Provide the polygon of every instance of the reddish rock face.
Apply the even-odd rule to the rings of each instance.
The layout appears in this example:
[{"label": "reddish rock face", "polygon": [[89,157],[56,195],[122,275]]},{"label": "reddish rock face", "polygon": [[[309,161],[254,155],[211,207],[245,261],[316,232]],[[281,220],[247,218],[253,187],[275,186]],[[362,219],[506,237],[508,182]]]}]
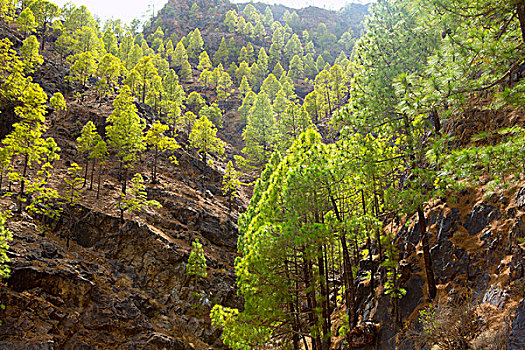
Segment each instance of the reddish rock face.
[{"label": "reddish rock face", "polygon": [[[212,268],[207,279],[202,281],[196,290],[188,283],[185,270],[188,251],[172,239],[161,236],[147,226],[130,221],[121,226],[118,218],[83,208],[74,221],[65,220],[57,229],[57,234],[45,234],[27,218],[14,218],[10,225],[15,238],[10,251],[12,274],[0,293],[2,303],[8,307],[1,312],[0,347],[4,349],[38,348],[43,349],[68,349],[91,348],[101,343],[105,349],[136,348],[146,344],[146,348],[191,349],[189,342],[199,341],[214,345],[221,334],[211,326],[206,316],[214,301],[231,306],[240,304],[233,289],[234,277],[224,269],[216,271],[220,266],[226,267],[225,260],[210,258],[208,265]],[[193,219],[196,226],[204,225],[209,232],[221,232],[220,219],[214,219],[207,213]],[[62,236],[69,235],[72,242],[68,250]],[[231,229],[235,237],[236,227],[232,224]],[[225,240],[224,247],[230,245]]]}]

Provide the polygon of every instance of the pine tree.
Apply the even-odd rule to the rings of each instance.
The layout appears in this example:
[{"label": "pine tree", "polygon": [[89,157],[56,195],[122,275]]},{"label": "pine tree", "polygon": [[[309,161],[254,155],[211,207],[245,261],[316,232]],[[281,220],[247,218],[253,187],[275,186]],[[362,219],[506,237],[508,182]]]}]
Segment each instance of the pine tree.
[{"label": "pine tree", "polygon": [[204,86],[208,88],[210,86],[210,82],[209,81],[212,74],[212,73],[210,70],[206,69],[202,71],[199,78],[199,82],[201,82]]},{"label": "pine tree", "polygon": [[84,180],[81,175],[82,169],[77,163],[72,163],[68,170],[66,177],[64,180],[66,184],[65,198],[70,206],[75,207],[80,201],[82,197],[83,193],[83,182]]},{"label": "pine tree", "polygon": [[127,61],[126,68],[128,69],[132,69],[137,65],[139,61],[143,56],[143,52],[141,47],[135,44],[132,48],[128,56],[127,57]]},{"label": "pine tree", "polygon": [[159,26],[152,35],[148,36],[148,40],[151,44],[152,49],[153,49],[158,52],[159,48],[163,43],[164,39],[164,33],[161,27]]},{"label": "pine tree", "polygon": [[80,154],[84,156],[85,160],[85,168],[84,181],[82,186],[85,187],[87,182],[88,171],[89,165],[89,157],[93,149],[98,142],[97,137],[98,135],[96,127],[92,121],[88,121],[82,129],[81,134],[76,140],[77,144],[77,149]]},{"label": "pine tree", "polygon": [[300,40],[297,34],[293,34],[289,41],[285,44],[284,51],[288,62],[291,62],[293,57],[297,55],[297,56],[302,57],[304,53]]},{"label": "pine tree", "polygon": [[264,49],[265,48],[261,48],[259,52],[257,62],[259,78],[262,80],[268,75],[269,71],[269,58]]},{"label": "pine tree", "polygon": [[192,7],[190,9],[190,13],[189,11],[190,17],[191,18],[195,18],[199,10],[199,8],[197,4],[198,3],[193,3]]},{"label": "pine tree", "polygon": [[332,91],[335,96],[335,103],[338,107],[343,101],[343,97],[348,90],[346,84],[346,79],[343,72],[342,68],[338,64],[334,64],[330,70],[330,87]]},{"label": "pine tree", "polygon": [[189,111],[184,114],[178,117],[176,122],[179,129],[183,130],[187,137],[189,138],[190,133],[197,118],[197,117],[193,112]]},{"label": "pine tree", "polygon": [[[45,123],[46,105],[47,97],[40,86],[32,82],[31,78],[25,76],[23,71],[26,64],[16,53],[12,48],[12,45],[8,39],[0,40],[0,75],[6,83],[0,85],[0,94],[3,102],[15,105],[14,112],[20,120],[12,125],[12,130],[3,141],[7,153],[13,156],[13,161],[18,157],[22,158],[21,169],[10,169],[8,175],[10,181],[20,183],[17,199],[19,212],[22,212],[22,204],[25,200],[26,185],[30,185],[33,180],[30,175],[32,167],[38,173],[46,162],[51,162],[59,156],[55,153],[50,153],[57,149],[51,145],[52,138],[44,139],[43,135],[47,129]],[[52,146],[51,150],[46,146]]]},{"label": "pine tree", "polygon": [[161,105],[163,113],[166,113],[166,120],[169,124],[174,126],[177,118],[181,115],[182,111],[182,106],[186,98],[186,95],[182,86],[178,82],[178,78],[174,70],[170,69],[163,81],[164,97]]},{"label": "pine tree", "polygon": [[247,94],[252,91],[252,90],[249,84],[247,77],[243,75],[242,78],[239,88],[239,91],[245,98]]},{"label": "pine tree", "polygon": [[189,40],[189,44],[187,50],[188,55],[190,59],[195,60],[200,54],[203,49],[203,47],[204,43],[199,29],[197,27],[193,32],[188,35]]},{"label": "pine tree", "polygon": [[318,72],[315,61],[312,54],[308,53],[303,59],[304,65],[304,72],[307,78],[314,79]]},{"label": "pine tree", "polygon": [[196,286],[199,278],[207,278],[207,267],[206,260],[202,245],[197,238],[192,244],[193,249],[190,254],[186,268],[186,272],[188,276],[194,280]]},{"label": "pine tree", "polygon": [[204,51],[200,54],[199,59],[199,63],[197,68],[202,72],[206,70],[209,70],[214,67],[213,66],[211,61],[206,51]]},{"label": "pine tree", "polygon": [[174,51],[171,59],[171,63],[176,67],[182,67],[184,63],[185,61],[186,63],[188,59],[188,55],[185,47],[182,41],[182,40],[178,42]]},{"label": "pine tree", "polygon": [[205,116],[210,120],[212,121],[214,125],[218,128],[223,128],[222,112],[218,105],[214,103],[210,106],[206,106],[206,105],[202,107],[198,115]]},{"label": "pine tree", "polygon": [[125,171],[121,174],[122,188],[121,193],[125,195],[126,191],[128,168],[132,167],[138,159],[140,153],[145,149],[145,145],[143,132],[144,128],[144,124],[138,115],[130,89],[124,85],[114,103],[114,110],[111,115],[107,118],[106,135],[108,139],[108,146],[116,152],[116,157],[120,164],[120,169]]},{"label": "pine tree", "polygon": [[276,114],[277,120],[281,120],[282,115],[286,112],[288,105],[292,102],[288,100],[286,93],[283,89],[280,89],[277,94],[275,99],[272,102],[272,107],[275,114]]},{"label": "pine tree", "polygon": [[293,79],[297,79],[303,76],[304,74],[304,65],[302,59],[297,55],[295,55],[290,62],[288,73],[288,76],[292,78]]},{"label": "pine tree", "polygon": [[127,75],[124,81],[124,84],[128,86],[133,96],[137,95],[139,91],[139,87],[141,82],[141,78],[140,74],[136,69],[132,69]]},{"label": "pine tree", "polygon": [[317,58],[316,63],[316,67],[319,72],[323,70],[326,64],[326,62],[321,54]]},{"label": "pine tree", "polygon": [[241,52],[239,58],[239,62],[245,61],[249,64],[251,65],[252,64],[255,62],[254,57],[254,52],[253,45],[249,42],[248,44],[241,49]]},{"label": "pine tree", "polygon": [[140,85],[141,95],[141,102],[145,104],[146,95],[150,85],[154,77],[158,76],[158,72],[152,61],[152,57],[146,56],[141,58],[135,68],[139,74],[141,83]]},{"label": "pine tree", "polygon": [[82,53],[69,57],[68,59],[72,64],[70,71],[70,75],[65,77],[68,81],[79,81],[84,89],[86,86],[87,80],[91,75],[95,73],[96,69],[96,62],[94,57],[92,53],[90,51]]},{"label": "pine tree", "polygon": [[229,54],[228,48],[226,44],[225,38],[223,37],[219,46],[218,50],[214,53],[213,58],[213,60],[216,65],[223,64],[223,66],[227,62]]},{"label": "pine tree", "polygon": [[242,81],[242,78],[245,77],[249,79],[251,79],[251,70],[247,62],[246,61],[242,61],[236,71],[235,74],[237,81]]},{"label": "pine tree", "polygon": [[225,170],[225,175],[224,173],[222,185],[223,194],[228,196],[228,202],[229,210],[232,211],[232,203],[233,199],[238,197],[241,184],[239,177],[240,175],[238,171],[234,168],[233,163],[229,161]]},{"label": "pine tree", "polygon": [[272,72],[272,73],[276,78],[280,79],[282,76],[282,75],[286,73],[286,72],[280,63],[278,62],[275,66]]},{"label": "pine tree", "polygon": [[19,27],[20,31],[21,31],[27,35],[28,35],[34,31],[37,26],[37,24],[34,16],[32,10],[28,7],[23,10],[15,21],[15,24]]},{"label": "pine tree", "polygon": [[20,54],[26,63],[25,69],[24,69],[26,73],[32,73],[37,67],[41,65],[44,61],[43,57],[39,53],[39,44],[37,39],[33,34],[23,41],[23,45],[20,49]]},{"label": "pine tree", "polygon": [[228,61],[232,62],[236,61],[237,57],[238,57],[240,52],[237,45],[237,42],[234,37],[231,37],[229,41],[228,42],[227,49],[228,57]]},{"label": "pine tree", "polygon": [[110,53],[108,53],[102,57],[98,65],[97,72],[97,76],[99,77],[98,88],[102,94],[107,94],[114,89],[118,82],[119,77],[121,76],[122,66],[119,58]]},{"label": "pine tree", "polygon": [[109,28],[107,28],[104,32],[102,38],[106,52],[116,56],[118,53],[118,41],[116,37],[114,32]]},{"label": "pine tree", "polygon": [[[238,247],[239,256],[236,266],[237,284],[245,302],[243,311],[222,307],[216,304],[210,315],[214,325],[224,329],[222,338],[225,344],[234,349],[256,348],[271,343],[278,343],[293,349],[300,349],[301,334],[310,339],[317,349],[329,348],[331,344],[331,314],[333,310],[329,299],[331,283],[328,277],[334,271],[340,271],[340,266],[324,258],[333,249],[339,252],[347,238],[337,236],[350,222],[342,213],[351,208],[340,197],[352,184],[347,182],[344,174],[347,169],[331,159],[330,148],[322,144],[320,135],[310,130],[302,135],[294,144],[284,160],[280,161],[278,156],[272,157],[272,161],[255,186],[254,196],[246,213],[239,220],[240,237]],[[344,284],[353,290],[354,284]],[[345,265],[346,272],[351,266]]]},{"label": "pine tree", "polygon": [[[159,154],[165,151],[172,152],[180,147],[176,141],[175,138],[164,135],[169,130],[169,126],[159,123],[161,122],[155,121],[146,133],[145,137],[145,141],[147,145],[154,148],[154,159],[152,165],[152,177],[151,182],[156,184],[157,172],[157,163]],[[176,162],[176,158],[172,157],[170,159]]]},{"label": "pine tree", "polygon": [[203,159],[204,163],[207,163],[207,157],[208,153],[220,155],[224,154],[224,142],[216,137],[217,130],[214,126],[212,122],[208,120],[207,116],[202,116],[194,122],[191,132],[189,136],[190,143],[193,147],[198,149],[203,155]]},{"label": "pine tree", "polygon": [[234,10],[229,10],[226,14],[224,21],[224,23],[228,28],[229,32],[232,33],[234,32],[237,25],[238,17],[237,12]]},{"label": "pine tree", "polygon": [[49,101],[51,107],[60,115],[61,112],[67,110],[67,105],[65,100],[63,96],[60,92],[56,92],[58,93],[53,94]]},{"label": "pine tree", "polygon": [[216,87],[217,97],[220,100],[224,100],[231,95],[232,86],[233,84],[230,75],[226,72],[222,72],[219,79]]},{"label": "pine tree", "polygon": [[[108,157],[108,151],[106,142],[99,136],[97,139],[97,142],[90,155],[90,157],[93,161],[93,166],[98,160],[99,166],[97,185],[97,193],[96,198],[99,199],[100,191],[101,178],[103,170],[104,170],[104,166]],[[92,189],[93,179],[93,171],[91,177],[90,189]]]},{"label": "pine tree", "polygon": [[201,108],[205,106],[206,105],[206,101],[198,92],[194,91],[192,91],[188,97],[186,103],[187,108],[195,114],[198,115],[200,112]]},{"label": "pine tree", "polygon": [[47,138],[41,146],[42,158],[42,165],[27,184],[27,194],[30,199],[26,208],[28,212],[48,217],[49,218],[55,220],[61,215],[63,209],[58,206],[58,204],[60,197],[57,190],[50,185],[50,178],[53,176],[52,171],[53,168],[52,163],[56,160],[60,158],[58,154],[60,150],[52,138]]},{"label": "pine tree", "polygon": [[269,99],[265,93],[261,92],[256,99],[248,117],[248,122],[246,128],[243,133],[243,138],[247,146],[243,151],[251,162],[260,164],[266,162],[272,152],[275,150],[277,138],[277,127],[272,107]]},{"label": "pine tree", "polygon": [[319,94],[315,90],[308,94],[305,98],[305,100],[303,105],[305,109],[305,110],[308,114],[310,119],[313,123],[317,125],[320,121],[321,111],[320,112],[319,101]]},{"label": "pine tree", "polygon": [[293,102],[288,101],[282,114],[278,122],[279,132],[280,137],[279,144],[279,148],[281,152],[285,152],[300,135],[308,129],[312,127],[312,124],[308,114],[305,109]]},{"label": "pine tree", "polygon": [[180,73],[180,78],[186,80],[186,81],[194,79],[193,78],[193,71],[191,66],[187,60],[182,63],[182,67]]},{"label": "pine tree", "polygon": [[140,173],[136,173],[131,180],[131,184],[130,188],[128,192],[124,192],[120,194],[118,205],[120,210],[120,216],[121,222],[124,222],[124,214],[126,211],[137,212],[146,210],[154,207],[158,208],[162,207],[158,201],[154,200],[148,200],[143,178]]},{"label": "pine tree", "polygon": [[246,21],[244,17],[240,16],[238,19],[236,27],[236,32],[239,34],[244,35],[244,34],[246,31]]},{"label": "pine tree", "polygon": [[268,6],[265,8],[264,19],[264,23],[267,25],[271,25],[273,22],[274,21],[273,14],[272,10]]},{"label": "pine tree", "polygon": [[253,91],[249,91],[246,95],[241,106],[238,110],[241,116],[241,120],[246,123],[248,119],[248,117],[255,102],[257,96]]},{"label": "pine tree", "polygon": [[235,74],[238,68],[238,67],[235,62],[232,62],[226,71],[233,80],[235,82],[237,82],[236,78],[236,74]]},{"label": "pine tree", "polygon": [[90,53],[95,59],[99,59],[105,53],[104,44],[102,40],[98,36],[98,28],[94,27],[83,26],[79,29],[75,30],[72,35],[73,39],[72,44],[73,42],[73,54]]},{"label": "pine tree", "polygon": [[264,81],[261,88],[261,92],[265,93],[268,98],[272,101],[276,98],[278,92],[282,87],[280,83],[273,74],[270,73],[266,79]]}]

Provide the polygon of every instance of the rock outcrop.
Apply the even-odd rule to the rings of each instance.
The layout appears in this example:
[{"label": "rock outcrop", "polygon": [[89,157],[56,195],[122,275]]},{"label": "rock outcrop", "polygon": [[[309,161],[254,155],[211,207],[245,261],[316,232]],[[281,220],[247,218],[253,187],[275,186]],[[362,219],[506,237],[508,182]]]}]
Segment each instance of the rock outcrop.
[{"label": "rock outcrop", "polygon": [[[149,225],[131,221],[121,224],[119,218],[85,208],[64,214],[64,218],[53,233],[40,227],[28,216],[14,218],[9,225],[15,239],[9,251],[12,272],[6,287],[1,289],[1,299],[6,308],[1,312],[0,349],[76,349],[100,347],[106,349],[196,349],[220,346],[219,332],[211,326],[207,314],[215,302],[233,306],[240,304],[234,290],[234,280],[230,268],[224,260],[219,261],[213,258],[215,248],[208,246],[206,251],[211,268],[207,279],[202,280],[196,288],[190,284],[185,272],[188,250],[169,236]],[[209,214],[194,218],[196,225],[214,233],[223,232],[218,219]],[[232,236],[236,236],[236,227],[228,226]],[[67,237],[72,241],[69,248],[64,244]]]}]

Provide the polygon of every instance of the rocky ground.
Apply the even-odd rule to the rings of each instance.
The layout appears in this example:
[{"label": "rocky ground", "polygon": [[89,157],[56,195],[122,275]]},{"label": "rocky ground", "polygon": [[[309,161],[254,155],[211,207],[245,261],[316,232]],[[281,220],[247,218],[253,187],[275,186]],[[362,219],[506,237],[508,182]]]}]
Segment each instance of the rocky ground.
[{"label": "rocky ground", "polygon": [[[468,339],[470,348],[457,343],[457,349],[501,349],[514,350],[523,349],[525,342],[524,306],[525,286],[525,244],[518,240],[525,238],[525,183],[484,199],[485,187],[462,192],[454,199],[438,200],[430,204],[425,212],[428,229],[431,235],[431,255],[439,294],[432,304],[437,310],[435,318],[436,323],[442,323],[446,331],[441,335],[455,340],[461,337]],[[391,228],[396,234],[396,243],[403,253],[401,257],[401,285],[408,293],[398,301],[399,321],[395,321],[391,298],[378,288],[373,297],[368,297],[369,283],[363,279],[358,288],[359,314],[362,321],[374,326],[369,333],[355,333],[355,349],[394,349],[407,350],[420,348],[420,342],[425,340],[425,333],[420,322],[420,311],[429,306],[422,250],[419,240],[419,223],[417,217],[412,217]],[[361,270],[369,268],[366,261],[361,266]],[[382,278],[379,272],[375,278]],[[341,341],[341,349],[345,346]]]},{"label": "rocky ground", "polygon": [[[12,216],[8,225],[14,236],[9,252],[11,276],[0,285],[0,303],[6,306],[0,313],[0,349],[209,349],[222,348],[219,331],[211,326],[208,314],[215,303],[239,307],[243,304],[235,292],[233,269],[238,231],[236,223],[239,213],[246,205],[249,189],[243,190],[240,198],[234,201],[232,211],[228,207],[228,199],[221,191],[224,163],[216,159],[214,166],[205,165],[181,134],[179,141],[182,147],[177,151],[178,165],[173,164],[165,157],[160,158],[158,183],[147,185],[148,196],[159,201],[164,207],[138,214],[126,213],[125,223],[120,223],[116,200],[120,186],[117,163],[110,162],[104,167],[95,169],[95,179],[102,170],[100,200],[96,196],[96,184],[88,191],[89,180],[79,208],[66,208],[60,220],[52,221],[24,214]],[[47,117],[49,129],[48,136],[54,137],[61,150],[61,159],[55,162],[51,183],[62,194],[64,190],[64,178],[71,161],[81,162],[73,142],[88,119],[93,121],[100,133],[104,132],[106,117],[111,113],[114,96],[100,98],[88,90],[83,101],[75,100],[71,94],[75,87],[63,81],[68,69],[52,51],[46,51],[44,63],[34,77],[49,95],[61,90],[68,100],[68,112],[60,114],[50,110]],[[192,243],[197,237],[202,242],[208,265],[208,277],[196,284],[188,279],[185,267]],[[144,156],[134,170],[149,179],[151,158],[151,154]],[[138,104],[139,115],[149,124],[154,118],[148,106]],[[16,43],[21,44],[16,32],[2,27],[2,33]],[[2,133],[9,133],[10,125],[3,112]],[[239,151],[236,147],[227,145],[227,160]],[[0,204],[4,207],[11,207],[11,202],[4,198]],[[222,132],[225,139],[232,138],[226,128]]]}]

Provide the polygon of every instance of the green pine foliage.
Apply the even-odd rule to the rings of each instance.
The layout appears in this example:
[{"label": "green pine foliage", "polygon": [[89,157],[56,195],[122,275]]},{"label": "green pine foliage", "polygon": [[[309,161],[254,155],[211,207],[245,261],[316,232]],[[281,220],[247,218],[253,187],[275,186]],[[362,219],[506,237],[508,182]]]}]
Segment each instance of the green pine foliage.
[{"label": "green pine foliage", "polygon": [[[166,134],[170,127],[157,121],[152,124],[152,125],[146,133],[145,136],[145,140],[146,144],[154,149],[154,159],[151,167],[152,171],[152,183],[155,183],[157,178],[157,168],[158,158],[161,153],[167,151],[171,153],[180,147],[176,141],[174,137],[167,136]],[[177,159],[172,155],[169,159],[177,165]]]},{"label": "green pine foliage", "polygon": [[130,186],[129,191],[121,193],[119,197],[118,203],[118,207],[121,213],[120,217],[122,223],[124,220],[124,213],[129,211],[132,212],[139,212],[147,210],[153,208],[160,208],[161,204],[155,200],[148,200],[147,195],[146,188],[144,184],[144,179],[140,173],[136,173],[130,181],[131,185]]},{"label": "green pine foliage", "polygon": [[263,164],[268,160],[270,155],[276,148],[277,123],[273,111],[270,100],[265,93],[260,93],[256,98],[248,116],[247,125],[243,134],[243,138],[247,146],[243,151],[251,162],[258,164]]},{"label": "green pine foliage", "polygon": [[65,179],[66,186],[66,190],[64,198],[68,204],[74,207],[79,203],[82,197],[83,193],[83,186],[82,169],[77,163],[72,163],[68,169],[67,176]]},{"label": "green pine foliage", "polygon": [[204,252],[202,245],[197,238],[192,244],[192,250],[190,254],[186,268],[186,272],[189,277],[194,279],[195,283],[197,283],[198,279],[207,277],[207,267],[206,260]]},{"label": "green pine foliage", "polygon": [[240,178],[240,173],[236,170],[232,162],[230,160],[226,167],[224,176],[223,177],[222,186],[223,194],[228,196],[229,202],[229,209],[232,210],[232,204],[233,200],[239,196],[239,192],[241,184]]},{"label": "green pine foliage", "polygon": [[134,100],[128,87],[124,86],[121,90],[119,95],[114,102],[114,110],[111,115],[107,118],[106,134],[109,148],[115,152],[116,157],[120,164],[120,166],[124,171],[122,178],[122,193],[126,194],[127,174],[128,168],[132,167],[139,157],[141,152],[145,150],[146,146],[143,131],[145,127],[143,122],[137,113],[137,109],[133,103]]},{"label": "green pine foliage", "polygon": [[[57,220],[63,206],[52,180],[61,149],[48,134],[68,108],[65,97],[58,91],[48,100],[57,117],[47,123],[47,95],[29,75],[34,74],[54,49],[69,68],[67,79],[76,96],[115,99],[103,139],[91,121],[84,126],[77,141],[79,154],[70,161],[63,200],[75,207],[81,200],[91,164],[91,190],[98,163],[98,199],[104,170],[111,159],[119,163],[122,186],[117,202],[122,221],[127,211],[141,212],[160,204],[148,199],[142,175],[136,174],[127,190],[128,172],[142,159],[151,169],[151,183],[157,183],[161,159],[173,160],[178,130],[203,156],[233,154],[236,145],[229,146],[217,136],[217,127],[227,134],[238,126],[231,121],[240,116],[245,159],[235,154],[237,168],[258,172],[251,164],[265,169],[257,180],[248,210],[241,215],[236,269],[238,289],[245,303],[241,311],[215,305],[211,313],[212,322],[223,331],[224,344],[236,350],[264,347],[325,349],[335,346],[334,310],[347,310],[342,335],[357,325],[357,267],[367,259],[367,292],[373,296],[379,286],[391,299],[393,318],[399,322],[398,302],[406,293],[401,280],[401,244],[385,227],[398,219],[417,215],[427,294],[432,300],[438,291],[433,273],[424,208],[433,197],[449,195],[470,186],[484,186],[486,201],[523,178],[524,131],[507,116],[523,112],[525,85],[522,75],[525,13],[523,1],[455,0],[380,0],[371,5],[365,28],[330,31],[331,22],[307,29],[296,11],[285,11],[276,22],[270,6],[262,13],[250,3],[227,12],[221,30],[229,30],[215,52],[216,43],[206,43],[198,27],[181,39],[156,21],[142,33],[137,32],[137,22],[127,28],[113,19],[101,25],[84,6],[67,5],[61,9],[47,1],[0,1],[0,21],[24,33],[15,50],[8,38],[0,41],[0,110],[14,112],[15,120],[0,148],[0,187],[7,176],[7,194],[16,200],[18,211],[27,210],[38,219],[46,216]],[[503,115],[511,127],[481,123],[484,131],[469,140],[452,136],[457,124],[468,129],[476,111]],[[239,194],[241,174],[230,160],[225,167],[222,189],[231,204]],[[186,273],[196,280],[206,277],[206,261],[201,243],[195,240]],[[8,215],[0,213],[0,278],[7,275]],[[204,14],[195,2],[189,11],[190,23],[200,23]],[[155,115],[141,120],[136,104]],[[84,174],[76,162],[85,162]],[[331,293],[337,289],[340,294],[333,300]]]},{"label": "green pine foliage", "polygon": [[225,143],[216,136],[217,130],[211,121],[204,115],[195,121],[189,135],[190,144],[195,148],[199,150],[199,152],[203,154],[203,159],[206,164],[208,154],[213,154],[220,155],[224,154],[224,149]]},{"label": "green pine foliage", "polygon": [[9,277],[10,271],[9,267],[7,264],[10,260],[7,255],[7,251],[9,248],[8,243],[13,239],[12,234],[8,228],[6,227],[7,221],[10,216],[9,212],[2,212],[0,215],[0,278],[4,279],[5,278]]}]

